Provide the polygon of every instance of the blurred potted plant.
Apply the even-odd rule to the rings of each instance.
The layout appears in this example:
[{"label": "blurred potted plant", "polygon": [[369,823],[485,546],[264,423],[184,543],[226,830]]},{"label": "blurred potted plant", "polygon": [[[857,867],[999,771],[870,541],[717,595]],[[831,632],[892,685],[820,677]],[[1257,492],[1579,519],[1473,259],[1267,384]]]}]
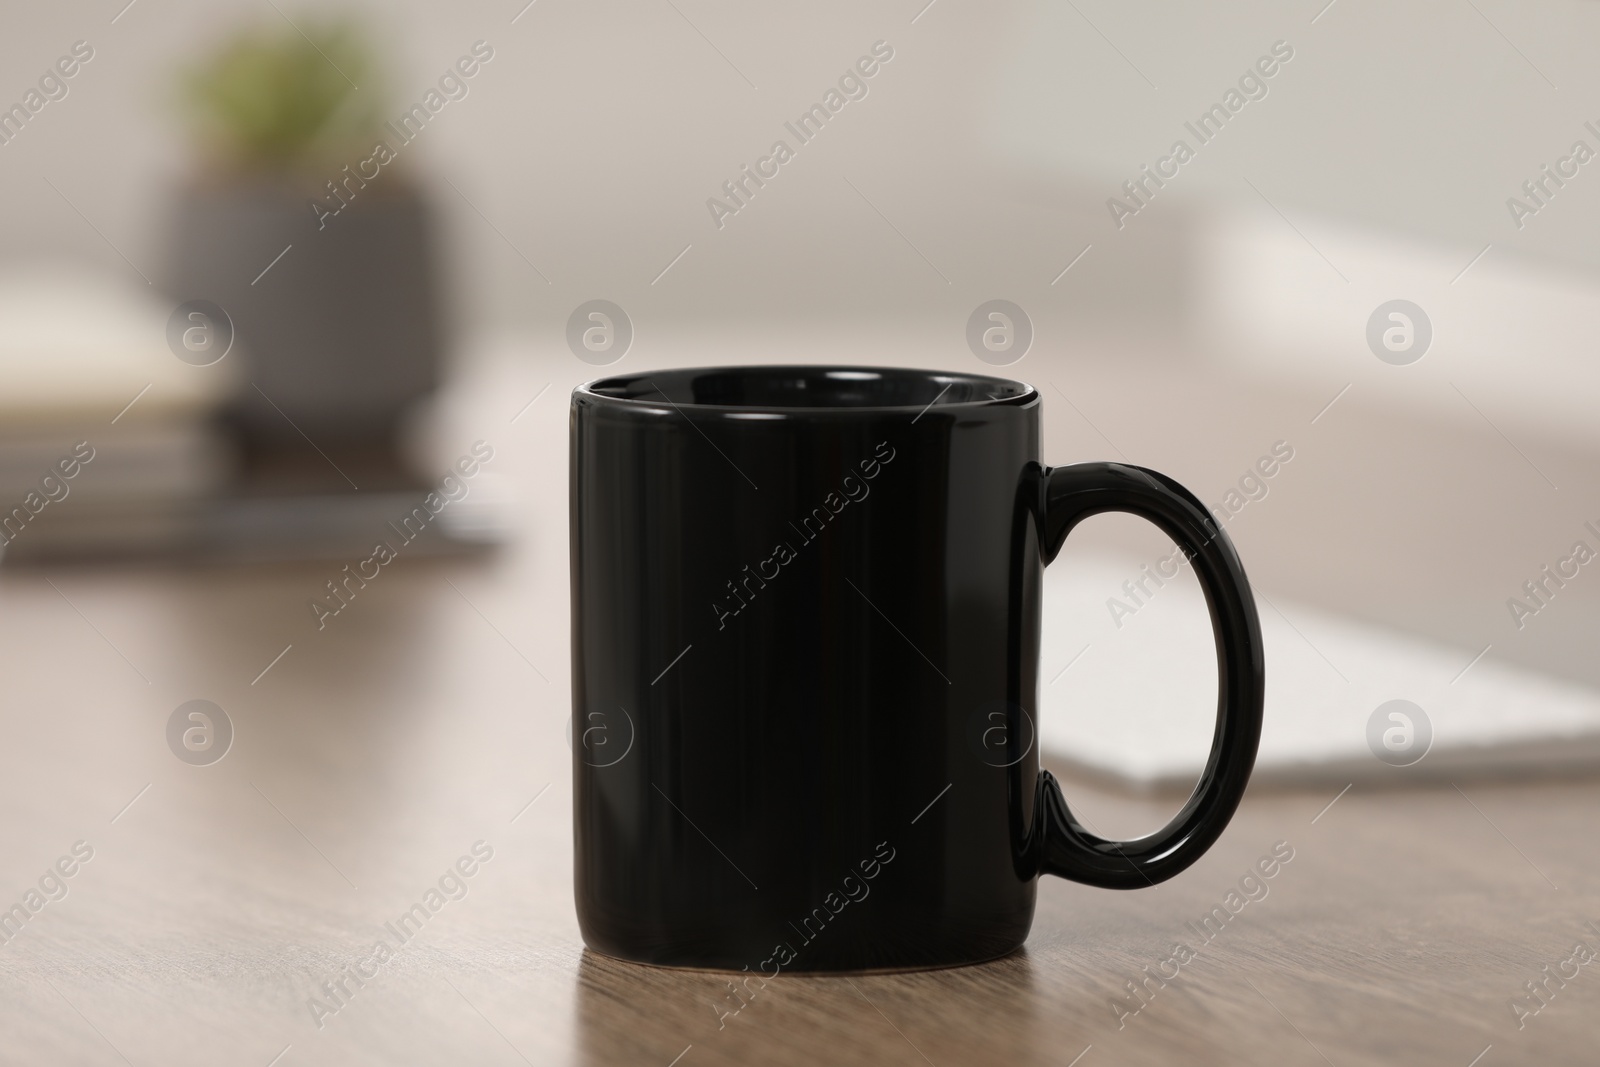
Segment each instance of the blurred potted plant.
[{"label": "blurred potted plant", "polygon": [[248,29],[235,36],[182,76],[181,93],[200,153],[198,170],[175,201],[170,224],[169,286],[178,299],[211,299],[232,317],[249,381],[233,412],[248,455],[304,449],[303,433],[323,449],[388,457],[403,412],[437,384],[440,338],[437,290],[426,206],[420,190],[394,165],[367,181],[350,169],[373,153],[385,100],[368,46],[350,23],[323,23]]}]

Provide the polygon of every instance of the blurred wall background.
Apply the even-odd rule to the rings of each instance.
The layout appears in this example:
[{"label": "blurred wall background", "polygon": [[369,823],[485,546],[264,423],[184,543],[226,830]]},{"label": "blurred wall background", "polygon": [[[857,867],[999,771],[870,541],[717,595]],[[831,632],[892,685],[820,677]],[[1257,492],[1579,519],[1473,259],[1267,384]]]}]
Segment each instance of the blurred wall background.
[{"label": "blurred wall background", "polygon": [[[412,165],[452,180],[552,280],[547,288],[459,197],[443,195],[464,323],[537,326],[589,289],[638,285],[642,311],[710,318],[888,313],[942,307],[950,292],[1037,287],[1089,241],[1135,243],[1156,226],[1156,212],[1117,233],[1103,203],[1281,38],[1296,56],[1216,143],[1207,147],[1161,198],[1261,205],[1245,176],[1306,230],[1323,218],[1436,241],[1466,260],[1492,240],[1499,255],[1538,257],[1593,270],[1600,194],[1580,178],[1560,194],[1559,217],[1511,227],[1504,199],[1584,133],[1586,83],[1597,79],[1586,53],[1600,26],[1594,4],[1421,3],[1392,7],[1340,0],[1311,24],[1321,4],[961,4],[940,0],[910,24],[920,4],[747,5],[704,2],[536,2],[488,3],[341,3],[335,10],[362,12],[388,67],[393,97],[410,103],[480,37],[497,50],[483,77],[409,151]],[[117,269],[122,261],[44,183],[48,176],[135,262],[149,262],[161,245],[159,205],[188,168],[190,155],[172,104],[175,71],[240,23],[279,18],[270,2],[140,0],[111,24],[125,0],[27,6],[10,11],[0,53],[15,97],[75,39],[90,40],[97,58],[4,155],[0,187],[15,208],[5,222],[8,254],[87,256]],[[703,203],[880,38],[897,49],[881,78],[744,213],[717,232]],[[884,240],[847,176],[951,278],[907,269],[905,246]],[[648,282],[689,242],[697,245],[669,291]],[[313,21],[320,7],[277,5],[297,21]],[[1051,296],[1068,304],[1094,280]]]}]

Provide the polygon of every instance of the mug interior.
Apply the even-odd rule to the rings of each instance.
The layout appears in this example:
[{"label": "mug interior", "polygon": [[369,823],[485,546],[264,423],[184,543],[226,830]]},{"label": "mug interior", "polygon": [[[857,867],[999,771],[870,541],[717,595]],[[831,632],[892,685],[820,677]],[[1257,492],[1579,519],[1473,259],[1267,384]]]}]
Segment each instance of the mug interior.
[{"label": "mug interior", "polygon": [[621,400],[658,401],[664,398],[680,406],[783,409],[788,408],[882,408],[1003,402],[1033,396],[1033,388],[1021,382],[979,375],[910,369],[832,366],[752,366],[740,367],[674,369],[595,380],[581,389],[597,396]]}]

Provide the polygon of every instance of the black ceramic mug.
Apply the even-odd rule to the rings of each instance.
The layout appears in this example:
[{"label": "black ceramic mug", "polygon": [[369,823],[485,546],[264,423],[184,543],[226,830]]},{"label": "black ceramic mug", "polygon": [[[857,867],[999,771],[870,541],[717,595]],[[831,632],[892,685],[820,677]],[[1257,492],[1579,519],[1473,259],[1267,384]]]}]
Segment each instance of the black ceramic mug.
[{"label": "black ceramic mug", "polygon": [[[1111,889],[1150,886],[1187,868],[1216,840],[1235,811],[1254,763],[1261,723],[1264,658],[1255,604],[1234,547],[1193,494],[1160,473],[1114,462],[1041,467],[1040,394],[1021,382],[957,373],[816,365],[671,370],[595,381],[574,390],[571,413],[570,494],[576,903],[583,938],[594,951],[634,961],[765,973],[929,967],[984,961],[1016,949],[1028,934],[1041,872]],[[1036,740],[1042,572],[1079,520],[1105,511],[1125,511],[1153,521],[1189,555],[1210,607],[1218,654],[1219,708],[1211,754],[1195,792],[1165,829],[1134,841],[1101,840],[1073,818],[1052,775],[1040,772]]]}]

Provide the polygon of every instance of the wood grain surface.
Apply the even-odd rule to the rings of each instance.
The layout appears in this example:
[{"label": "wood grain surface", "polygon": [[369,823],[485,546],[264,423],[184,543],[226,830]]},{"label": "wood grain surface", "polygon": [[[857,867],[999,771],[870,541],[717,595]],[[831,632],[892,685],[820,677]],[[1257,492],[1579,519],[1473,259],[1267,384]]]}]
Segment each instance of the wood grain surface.
[{"label": "wood grain surface", "polygon": [[[490,564],[427,562],[383,576],[320,634],[299,614],[328,569],[305,566],[238,572],[79,571],[6,575],[0,587],[4,626],[3,862],[0,907],[19,902],[82,840],[94,853],[0,949],[0,1058],[8,1063],[277,1064],[615,1064],[994,1063],[1079,1063],[1467,1064],[1492,1044],[1480,1064],[1595,1062],[1600,974],[1585,967],[1519,1028],[1509,1001],[1568,957],[1577,940],[1600,944],[1594,828],[1600,785],[1577,782],[1373,791],[1252,794],[1219,845],[1183,877],[1152,889],[1120,894],[1046,880],[1027,950],[989,965],[928,973],[831,978],[783,977],[736,1000],[723,975],[638,968],[586,952],[572,916],[565,665],[524,603],[562,596],[516,556]],[[185,766],[168,751],[163,730],[173,708],[194,697],[216,701],[237,727],[232,752],[213,766]],[[442,904],[388,961],[374,962],[372,947],[480,841],[493,855],[441,892]],[[1155,825],[1171,802],[1122,798],[1071,786],[1096,824],[1124,833]],[[1280,841],[1294,853],[1208,941],[1196,927]],[[323,981],[344,982],[343,1005],[330,1007]],[[1179,941],[1196,952],[1188,963],[1168,963]],[[1141,1010],[1126,983],[1147,981]]]}]

